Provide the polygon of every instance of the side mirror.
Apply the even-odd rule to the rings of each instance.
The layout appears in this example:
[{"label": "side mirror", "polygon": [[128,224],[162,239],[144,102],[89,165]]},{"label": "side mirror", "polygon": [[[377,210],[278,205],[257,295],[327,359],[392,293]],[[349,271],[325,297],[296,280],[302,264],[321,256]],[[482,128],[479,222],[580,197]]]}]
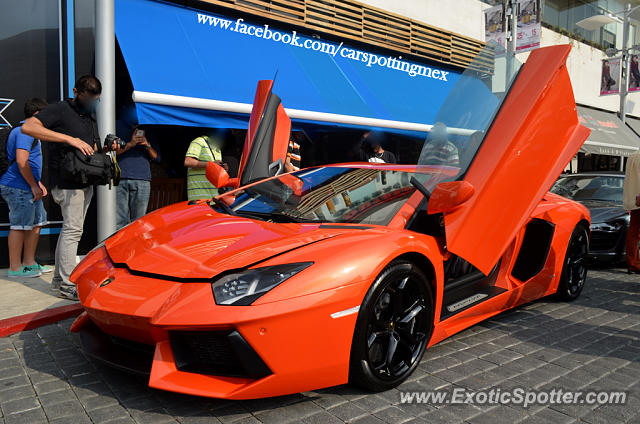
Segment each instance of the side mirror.
[{"label": "side mirror", "polygon": [[462,180],[464,181],[455,181],[439,183],[435,187],[429,199],[427,210],[428,214],[445,213],[451,211],[464,203],[472,197],[475,192],[474,188],[469,182]]},{"label": "side mirror", "polygon": [[229,176],[226,170],[221,166],[212,161],[207,163],[206,170],[206,177],[209,182],[213,185],[218,188],[226,186],[229,181]]},{"label": "side mirror", "polygon": [[291,174],[284,174],[279,176],[279,180],[283,183],[289,187],[296,196],[301,196],[303,191],[304,184],[302,180],[296,177]]}]

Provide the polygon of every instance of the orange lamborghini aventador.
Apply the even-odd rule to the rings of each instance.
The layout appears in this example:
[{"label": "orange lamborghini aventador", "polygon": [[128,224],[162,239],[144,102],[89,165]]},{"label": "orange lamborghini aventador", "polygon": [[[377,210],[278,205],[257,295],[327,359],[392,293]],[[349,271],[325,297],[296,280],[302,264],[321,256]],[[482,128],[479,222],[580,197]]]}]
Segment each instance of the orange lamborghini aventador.
[{"label": "orange lamborghini aventador", "polygon": [[508,78],[487,50],[457,81],[438,114],[416,166],[358,163],[315,167],[287,174],[282,173],[291,125],[279,98],[271,92],[272,81],[262,81],[258,86],[237,180],[231,180],[223,169],[210,162],[206,175],[217,187],[228,186],[233,189],[213,199],[177,204],[153,212],[114,234],[85,257],[72,274],[84,311],[73,325],[88,355],[117,367],[149,375],[150,387],[204,396],[241,399],[281,395],[348,383],[377,391],[395,387],[413,372],[428,347],[490,316],[550,294],[570,301],[579,295],[585,282],[590,216],[582,205],[547,192],[589,133],[579,124],[571,85],[565,63],[570,46],[554,46],[533,50],[526,63]]}]

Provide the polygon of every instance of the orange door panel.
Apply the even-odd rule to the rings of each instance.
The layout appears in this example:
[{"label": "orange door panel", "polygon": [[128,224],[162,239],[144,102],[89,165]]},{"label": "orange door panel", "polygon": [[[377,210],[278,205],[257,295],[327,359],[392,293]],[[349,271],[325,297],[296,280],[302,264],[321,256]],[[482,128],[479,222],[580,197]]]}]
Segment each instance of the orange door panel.
[{"label": "orange door panel", "polygon": [[576,153],[590,132],[579,124],[571,84],[565,62],[571,47],[567,45],[534,50],[523,67],[497,115],[464,179],[476,189],[471,199],[459,207],[445,214],[445,224],[448,249],[471,263],[487,275],[490,271],[568,162]]}]

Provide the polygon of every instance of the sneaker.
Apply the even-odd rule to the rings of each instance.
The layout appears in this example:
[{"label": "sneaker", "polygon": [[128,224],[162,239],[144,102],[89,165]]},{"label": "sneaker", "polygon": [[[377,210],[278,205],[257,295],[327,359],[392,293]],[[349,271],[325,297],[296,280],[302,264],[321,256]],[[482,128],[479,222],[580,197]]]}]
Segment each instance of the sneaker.
[{"label": "sneaker", "polygon": [[62,278],[59,277],[57,278],[54,276],[51,283],[50,289],[55,292],[57,292],[60,290],[62,283]]},{"label": "sneaker", "polygon": [[62,298],[71,300],[78,301],[79,299],[77,295],[77,291],[75,287],[61,287],[59,291],[59,297]]},{"label": "sneaker", "polygon": [[8,277],[11,278],[31,278],[38,277],[42,274],[41,273],[39,269],[35,269],[30,267],[22,266],[22,268],[18,271],[13,271],[9,269],[8,272]]},{"label": "sneaker", "polygon": [[40,271],[42,273],[49,273],[53,272],[54,268],[54,267],[48,265],[44,265],[37,263],[32,267],[37,267]]}]

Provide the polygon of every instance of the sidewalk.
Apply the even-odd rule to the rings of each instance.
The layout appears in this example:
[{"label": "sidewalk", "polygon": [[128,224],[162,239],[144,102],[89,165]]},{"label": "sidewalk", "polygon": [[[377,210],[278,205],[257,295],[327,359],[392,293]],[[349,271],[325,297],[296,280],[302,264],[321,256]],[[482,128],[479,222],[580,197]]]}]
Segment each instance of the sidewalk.
[{"label": "sidewalk", "polygon": [[81,309],[80,303],[57,297],[57,293],[51,290],[51,281],[53,273],[48,273],[36,278],[8,279],[6,270],[0,270],[0,337],[24,330],[55,322],[79,314]]}]

